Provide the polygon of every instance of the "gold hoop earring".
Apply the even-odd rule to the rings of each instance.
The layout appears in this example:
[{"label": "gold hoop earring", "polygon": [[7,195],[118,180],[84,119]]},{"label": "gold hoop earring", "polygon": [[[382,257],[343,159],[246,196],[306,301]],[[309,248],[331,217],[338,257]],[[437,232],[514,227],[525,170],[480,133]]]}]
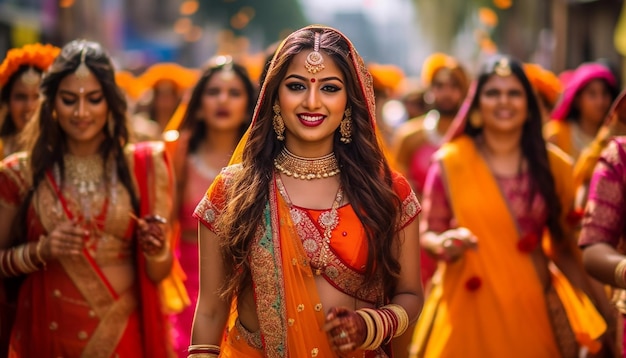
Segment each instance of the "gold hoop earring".
[{"label": "gold hoop earring", "polygon": [[352,128],[351,109],[350,107],[346,108],[346,109],[344,113],[344,117],[340,123],[340,127],[339,129],[341,136],[340,141],[346,144],[350,143],[352,141],[351,137],[352,133]]},{"label": "gold hoop earring", "polygon": [[273,109],[274,113],[273,120],[273,127],[279,141],[284,141],[285,137],[284,136],[285,127],[283,119],[280,112],[280,107],[278,104],[274,104]]},{"label": "gold hoop earring", "polygon": [[473,110],[470,113],[469,117],[469,121],[470,123],[473,127],[478,129],[482,127],[483,123],[482,118],[478,112],[479,111]]},{"label": "gold hoop earring", "polygon": [[113,137],[114,139],[115,131],[115,120],[112,113],[109,113],[109,114],[107,122],[107,127],[108,133],[112,139]]}]

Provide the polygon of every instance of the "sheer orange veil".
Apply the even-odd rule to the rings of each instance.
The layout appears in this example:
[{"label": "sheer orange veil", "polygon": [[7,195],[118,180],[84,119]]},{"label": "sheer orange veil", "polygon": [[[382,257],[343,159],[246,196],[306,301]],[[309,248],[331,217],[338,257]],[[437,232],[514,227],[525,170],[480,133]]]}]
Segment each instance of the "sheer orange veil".
[{"label": "sheer orange veil", "polygon": [[[363,60],[352,43],[346,36],[336,29],[327,26],[319,25],[310,25],[294,32],[282,41],[276,50],[269,67],[267,79],[276,69],[276,64],[281,57],[285,55],[284,50],[284,46],[287,41],[295,35],[305,31],[331,31],[340,35],[349,45],[349,56],[350,62],[355,71],[361,92],[362,96],[365,100],[369,117],[370,124],[375,131],[378,144],[385,156],[390,167],[394,168],[391,156],[376,125],[374,93],[373,86],[373,80],[365,65]],[[264,99],[267,94],[266,89],[266,83],[263,83],[257,101],[250,126],[240,141],[233,154],[230,161],[229,165],[241,163],[244,149],[248,140],[251,131],[260,121],[271,120],[273,118],[260,118],[262,113],[261,108]]]}]

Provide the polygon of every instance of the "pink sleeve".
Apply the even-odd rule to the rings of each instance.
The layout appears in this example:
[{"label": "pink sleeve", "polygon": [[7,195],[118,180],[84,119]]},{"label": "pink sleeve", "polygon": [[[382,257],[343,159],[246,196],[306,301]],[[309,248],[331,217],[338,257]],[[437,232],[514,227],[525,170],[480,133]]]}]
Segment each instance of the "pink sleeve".
[{"label": "pink sleeve", "polygon": [[441,167],[439,162],[435,162],[430,166],[426,178],[422,203],[423,210],[422,223],[423,230],[440,233],[453,227],[453,215],[446,190]]},{"label": "pink sleeve", "polygon": [[602,154],[595,168],[591,179],[588,198],[582,222],[582,229],[579,239],[579,246],[585,246],[596,243],[606,243],[614,247],[618,245],[620,238],[624,232],[625,220],[624,186],[626,182],[626,154],[625,149],[626,143],[623,139],[619,141],[611,141]]}]

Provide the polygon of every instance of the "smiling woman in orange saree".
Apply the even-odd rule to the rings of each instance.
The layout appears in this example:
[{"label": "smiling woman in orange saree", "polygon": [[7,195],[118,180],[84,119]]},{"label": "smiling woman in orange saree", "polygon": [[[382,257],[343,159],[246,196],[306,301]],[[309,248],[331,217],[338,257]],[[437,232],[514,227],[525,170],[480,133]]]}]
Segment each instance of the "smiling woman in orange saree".
[{"label": "smiling woman in orange saree", "polygon": [[[507,57],[497,56],[486,63],[471,94],[462,108],[446,143],[436,155],[437,161],[430,170],[424,202],[426,210],[423,247],[440,261],[434,284],[416,328],[412,357],[578,357],[580,346],[595,352],[601,347],[597,340],[605,331],[605,323],[582,290],[590,291],[564,219],[572,204],[571,165],[558,150],[547,149],[541,135],[541,116],[531,87],[519,63]],[[545,232],[546,238],[543,246],[541,239]]]},{"label": "smiling woman in orange saree", "polygon": [[200,291],[189,352],[191,357],[383,357],[390,356],[393,338],[401,335],[420,313],[422,301],[419,262],[419,238],[416,218],[420,210],[419,203],[405,178],[389,169],[376,132],[372,83],[362,60],[347,38],[336,30],[320,26],[311,26],[292,33],[277,50],[262,89],[250,129],[233,158],[234,164],[222,171],[194,212],[201,223],[199,233],[201,265]]},{"label": "smiling woman in orange saree", "polygon": [[[169,275],[173,259],[168,241],[166,219],[170,216],[172,179],[162,143],[128,144],[125,101],[114,81],[113,67],[107,54],[98,43],[74,40],[65,46],[42,82],[43,99],[34,118],[24,130],[30,141],[27,151],[8,156],[0,165],[0,273],[4,286],[4,298],[14,305],[15,323],[10,334],[9,357],[167,357],[170,350],[162,307],[167,304],[161,298],[158,285]],[[20,279],[19,285],[8,285],[13,278]]]}]

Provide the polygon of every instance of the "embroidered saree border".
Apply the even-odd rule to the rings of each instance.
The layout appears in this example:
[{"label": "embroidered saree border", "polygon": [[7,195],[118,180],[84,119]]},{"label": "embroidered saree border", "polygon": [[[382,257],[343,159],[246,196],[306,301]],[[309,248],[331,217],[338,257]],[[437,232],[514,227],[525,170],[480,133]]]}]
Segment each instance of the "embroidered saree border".
[{"label": "embroidered saree border", "polygon": [[271,215],[272,212],[276,213],[277,208],[276,197],[277,193],[273,184],[270,190],[269,201],[263,213],[263,220],[265,229],[254,242],[250,259],[252,276],[254,280],[254,289],[257,314],[259,321],[264,349],[267,357],[288,357],[285,305],[285,299],[283,283],[280,235],[280,225],[276,215]]}]

